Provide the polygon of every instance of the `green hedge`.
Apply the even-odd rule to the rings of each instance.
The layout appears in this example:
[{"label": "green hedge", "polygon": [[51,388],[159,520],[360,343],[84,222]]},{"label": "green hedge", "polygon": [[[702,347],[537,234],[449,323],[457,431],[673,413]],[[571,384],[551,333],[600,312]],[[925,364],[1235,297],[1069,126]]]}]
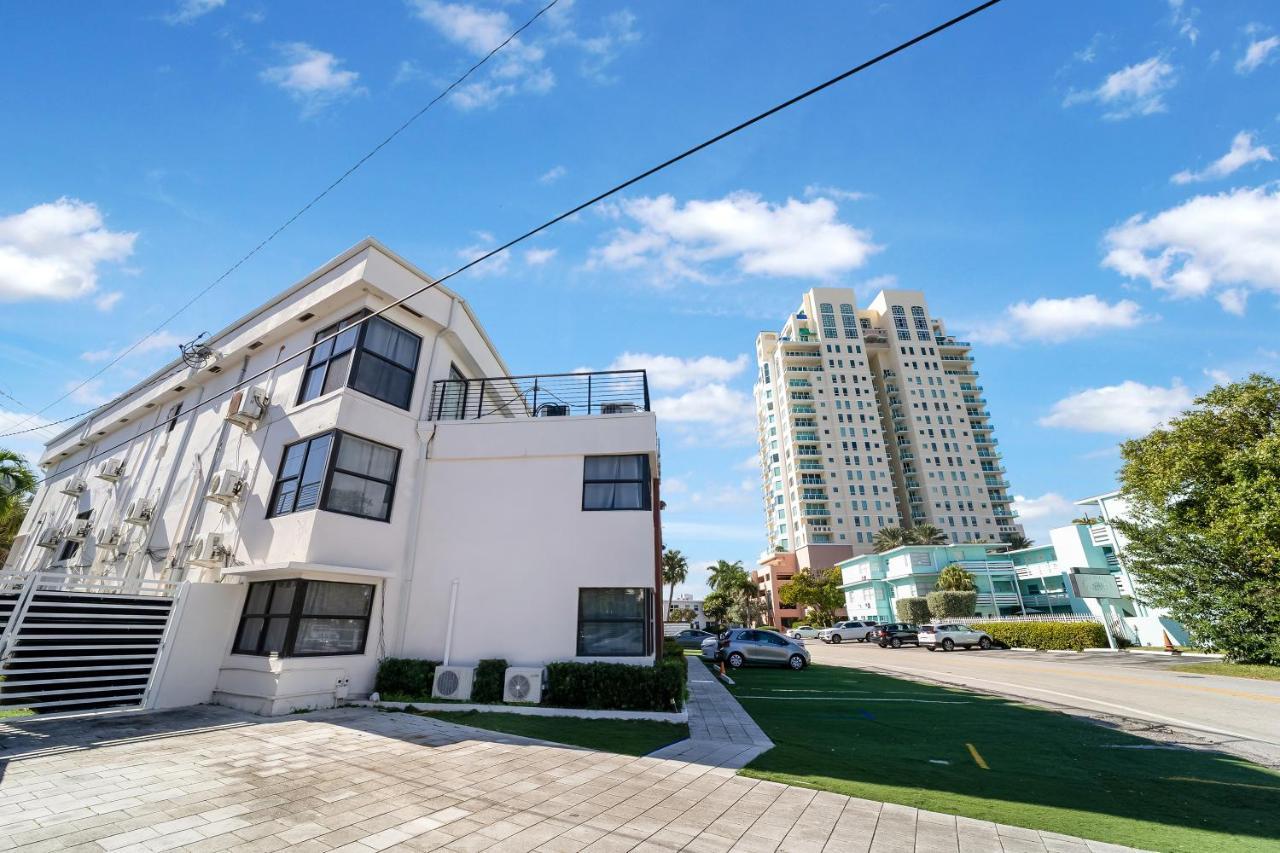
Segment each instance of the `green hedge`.
[{"label": "green hedge", "polygon": [[973,616],[975,612],[977,595],[976,591],[935,591],[927,593],[927,606],[933,618],[947,619],[952,618],[966,619]]},{"label": "green hedge", "polygon": [[482,659],[478,663],[475,671],[471,696],[471,701],[479,704],[497,704],[502,702],[504,693],[504,684],[505,672],[508,666],[506,659]]},{"label": "green hedge", "polygon": [[1108,646],[1106,629],[1100,622],[1047,622],[971,622],[972,627],[986,632],[995,640],[1008,646],[1054,650],[1081,650],[1085,648],[1100,648]]},{"label": "green hedge", "polygon": [[662,651],[662,656],[664,659],[673,658],[683,658],[685,653],[683,648],[675,640],[667,637],[663,642]]},{"label": "green hedge", "polygon": [[895,600],[895,609],[898,619],[903,622],[914,624],[922,624],[930,621],[931,615],[926,597],[906,597]]},{"label": "green hedge", "polygon": [[415,701],[430,700],[435,669],[441,664],[437,661],[397,658],[384,658],[379,664],[375,680],[375,691],[379,693],[382,699],[390,701]]},{"label": "green hedge", "polygon": [[560,662],[548,664],[545,703],[560,707],[613,710],[676,711],[683,707],[686,696],[687,661],[682,653],[679,658],[665,657],[655,666],[597,662],[590,663]]}]

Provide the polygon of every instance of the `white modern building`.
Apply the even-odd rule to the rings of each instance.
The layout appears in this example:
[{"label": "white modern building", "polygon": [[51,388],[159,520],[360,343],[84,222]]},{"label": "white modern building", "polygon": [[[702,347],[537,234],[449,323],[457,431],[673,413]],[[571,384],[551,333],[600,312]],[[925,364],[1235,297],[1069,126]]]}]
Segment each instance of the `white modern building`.
[{"label": "white modern building", "polygon": [[[467,665],[489,657],[535,667],[558,660],[650,662],[662,634],[657,430],[643,371],[513,377],[466,301],[437,285],[376,316],[371,315],[432,283],[428,276],[374,240],[366,239],[210,338],[191,361],[176,360],[49,442],[40,463],[45,477],[0,581],[0,702],[92,706],[95,698],[121,697],[159,707],[213,701],[267,714],[323,705],[371,691],[379,658],[413,657]],[[97,646],[117,651],[95,663],[92,684],[60,685],[57,673],[32,677],[26,670],[85,667],[60,650]],[[131,595],[137,606],[110,617],[110,607]],[[38,625],[68,625],[51,641]]]},{"label": "white modern building", "polygon": [[921,291],[882,290],[866,309],[858,309],[852,288],[817,288],[809,290],[778,332],[762,332],[755,342],[759,372],[755,393],[768,548],[760,564],[776,560],[776,553],[796,553],[798,567],[826,568],[852,556],[872,552],[875,534],[886,527],[931,525],[942,529],[953,543],[1000,540],[1022,532],[1015,520],[1011,494],[969,344],[947,334],[942,320],[931,315]]}]

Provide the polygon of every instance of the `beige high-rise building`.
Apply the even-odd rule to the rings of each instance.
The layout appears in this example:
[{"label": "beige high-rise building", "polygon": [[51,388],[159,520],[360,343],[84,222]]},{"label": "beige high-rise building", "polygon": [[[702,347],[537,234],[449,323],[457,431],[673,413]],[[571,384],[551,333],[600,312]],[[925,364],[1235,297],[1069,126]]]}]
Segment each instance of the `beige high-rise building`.
[{"label": "beige high-rise building", "polygon": [[758,377],[755,388],[768,547],[762,565],[778,552],[794,553],[798,567],[826,568],[853,555],[872,552],[876,533],[887,527],[937,526],[954,542],[992,541],[1023,533],[1012,507],[1012,497],[968,343],[947,335],[942,320],[931,316],[922,291],[883,290],[866,309],[859,309],[851,288],[814,288],[805,293],[798,309],[786,319],[780,332],[762,332],[757,338]]}]

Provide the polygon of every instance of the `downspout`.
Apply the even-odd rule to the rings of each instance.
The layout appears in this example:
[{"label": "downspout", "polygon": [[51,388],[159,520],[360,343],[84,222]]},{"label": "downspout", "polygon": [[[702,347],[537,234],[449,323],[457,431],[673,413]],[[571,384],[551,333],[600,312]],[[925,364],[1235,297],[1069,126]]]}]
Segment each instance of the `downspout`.
[{"label": "downspout", "polygon": [[[659,602],[663,585],[662,570],[662,551],[663,547],[662,534],[660,489],[660,477],[654,476],[653,481],[654,558],[654,586]],[[655,602],[654,609],[654,661],[656,665],[662,658],[662,646],[664,638],[664,616],[661,612],[661,607]]]},{"label": "downspout", "polygon": [[[404,652],[413,582],[417,569],[423,501],[428,458],[437,427],[430,419],[431,384],[441,337],[452,329],[459,300],[455,297],[451,301],[445,326],[439,330],[433,339],[424,374],[428,385],[424,387],[419,419],[415,427],[420,446],[414,462],[414,486],[410,516],[411,524],[406,543],[404,566],[398,591],[399,599],[396,614],[395,642],[387,653],[393,657]],[[456,585],[451,604],[449,635],[446,639],[446,644],[450,643],[452,632],[453,602],[456,602]],[[385,582],[382,594],[386,594]]]},{"label": "downspout", "polygon": [[[147,530],[147,535],[143,543],[142,557],[150,563],[150,550],[159,525],[158,521],[161,513],[167,505],[181,466],[177,463],[183,456],[194,430],[196,418],[191,417],[173,457],[176,463],[172,466],[169,476],[155,505],[155,514]],[[205,387],[202,383],[189,410],[190,414],[198,408],[204,396]],[[170,555],[175,547],[181,548],[182,542],[170,543]],[[158,423],[163,423],[165,417],[163,409],[158,415]],[[150,571],[148,566],[143,571]]]}]

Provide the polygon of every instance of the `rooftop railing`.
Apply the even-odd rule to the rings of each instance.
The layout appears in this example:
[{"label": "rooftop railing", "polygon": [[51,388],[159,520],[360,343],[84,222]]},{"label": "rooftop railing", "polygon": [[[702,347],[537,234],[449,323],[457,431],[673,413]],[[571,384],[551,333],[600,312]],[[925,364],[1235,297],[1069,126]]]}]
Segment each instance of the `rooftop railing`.
[{"label": "rooftop railing", "polygon": [[646,370],[623,370],[575,373],[437,380],[433,385],[430,412],[431,420],[461,420],[497,417],[517,418],[623,414],[651,410]]}]

